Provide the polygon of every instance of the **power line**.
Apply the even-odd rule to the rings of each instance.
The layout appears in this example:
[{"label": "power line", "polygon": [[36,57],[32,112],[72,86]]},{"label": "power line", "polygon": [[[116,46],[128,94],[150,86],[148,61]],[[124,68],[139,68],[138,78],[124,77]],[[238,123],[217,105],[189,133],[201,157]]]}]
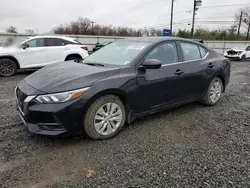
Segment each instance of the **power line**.
[{"label": "power line", "polygon": [[150,0],[146,2],[144,2],[134,7],[131,8],[133,9],[125,9],[118,12],[114,12],[110,14],[107,15],[106,13],[106,15],[99,18],[95,18],[95,20],[99,20],[100,18],[103,19],[109,16],[110,16],[122,13],[123,12],[128,11],[127,15],[128,14],[132,13],[130,12],[138,11],[138,9],[143,7],[148,6],[153,3],[155,4],[158,3],[165,1],[163,0]]},{"label": "power line", "polygon": [[[201,8],[215,8],[226,7],[235,6],[239,6],[250,5],[250,3],[246,3],[248,4],[229,4],[223,5],[207,6],[203,7],[205,6],[198,7]],[[173,13],[174,15],[178,14],[187,13],[191,12],[191,10],[186,10],[188,11],[176,12],[178,13]],[[172,14],[168,14],[164,16],[160,16],[154,17],[151,19],[156,19],[163,18],[169,15],[170,15]],[[131,25],[137,24],[140,23],[144,23],[141,21],[137,21],[139,22],[135,22],[128,24]],[[147,20],[146,21],[147,23]]]},{"label": "power line", "polygon": [[246,3],[248,4],[230,4],[222,5],[208,6],[203,6],[199,7],[203,9],[204,8],[217,8],[224,7],[237,6],[241,6],[250,5],[250,3]]}]

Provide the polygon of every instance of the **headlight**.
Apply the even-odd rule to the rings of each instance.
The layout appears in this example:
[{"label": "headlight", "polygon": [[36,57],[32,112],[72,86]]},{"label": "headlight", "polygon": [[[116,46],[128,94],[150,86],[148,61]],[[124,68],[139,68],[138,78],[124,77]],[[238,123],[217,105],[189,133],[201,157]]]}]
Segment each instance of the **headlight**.
[{"label": "headlight", "polygon": [[239,51],[238,54],[239,55],[244,51]]},{"label": "headlight", "polygon": [[70,101],[78,98],[84,94],[89,88],[82,88],[84,89],[80,89],[72,91],[65,92],[52,94],[42,95],[36,97],[36,100],[40,102],[41,103],[60,103]]}]

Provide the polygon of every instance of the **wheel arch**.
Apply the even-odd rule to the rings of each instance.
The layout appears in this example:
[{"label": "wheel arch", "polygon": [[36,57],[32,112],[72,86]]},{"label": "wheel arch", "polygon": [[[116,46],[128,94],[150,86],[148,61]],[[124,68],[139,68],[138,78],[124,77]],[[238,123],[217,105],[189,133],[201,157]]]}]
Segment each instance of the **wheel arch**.
[{"label": "wheel arch", "polygon": [[65,58],[65,62],[69,57],[76,56],[82,59],[82,56],[78,53],[72,53],[68,54]]},{"label": "wheel arch", "polygon": [[130,107],[129,101],[127,95],[127,93],[119,89],[106,89],[96,94],[89,99],[86,105],[86,110],[88,109],[93,102],[102,97],[108,95],[113,95],[119,97],[119,98],[123,103],[125,107],[126,115],[126,121],[130,123],[132,121],[135,119],[135,116],[133,112]]},{"label": "wheel arch", "polygon": [[20,69],[21,68],[18,60],[13,56],[7,55],[3,55],[5,56],[0,56],[0,60],[3,59],[10,59],[14,61],[17,66],[17,69]]},{"label": "wheel arch", "polygon": [[223,86],[223,94],[225,91],[226,87],[225,76],[222,74],[218,74],[214,77],[217,77],[221,79]]}]

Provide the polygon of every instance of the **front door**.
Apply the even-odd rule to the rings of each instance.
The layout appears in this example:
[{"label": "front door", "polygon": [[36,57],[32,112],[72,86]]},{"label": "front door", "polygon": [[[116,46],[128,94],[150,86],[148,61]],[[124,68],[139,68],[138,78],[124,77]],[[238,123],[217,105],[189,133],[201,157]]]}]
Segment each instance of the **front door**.
[{"label": "front door", "polygon": [[25,44],[28,44],[28,47],[24,49],[22,47],[17,54],[17,58],[22,66],[21,68],[29,68],[45,66],[43,65],[46,64],[47,60],[47,55],[46,48],[44,45],[44,39],[42,38],[38,38],[36,39],[32,39],[26,42]]},{"label": "front door", "polygon": [[136,92],[134,104],[136,104],[133,108],[137,114],[138,113],[148,111],[176,103],[180,101],[183,94],[182,91],[185,81],[185,68],[179,59],[178,53],[177,46],[175,42],[166,42],[160,44],[156,47],[146,56],[145,60],[150,59],[157,59],[162,63],[162,67],[159,69],[137,70],[137,78],[138,88]]}]

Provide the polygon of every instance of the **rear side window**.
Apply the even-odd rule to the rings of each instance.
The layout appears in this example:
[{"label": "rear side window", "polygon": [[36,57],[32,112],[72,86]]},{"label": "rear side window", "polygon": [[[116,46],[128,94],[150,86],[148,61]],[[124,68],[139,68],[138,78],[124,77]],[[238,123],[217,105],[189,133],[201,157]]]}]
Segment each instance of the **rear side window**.
[{"label": "rear side window", "polygon": [[64,44],[62,40],[58,38],[46,38],[45,41],[45,46],[49,47],[50,45],[50,47],[53,46],[63,46]]},{"label": "rear side window", "polygon": [[182,48],[185,61],[188,61],[201,59],[201,55],[200,53],[199,46],[195,44],[184,42],[186,43],[181,42],[183,43],[180,43]]},{"label": "rear side window", "polygon": [[204,48],[200,46],[199,46],[201,57],[202,58],[204,58],[206,56],[207,52],[208,51]]}]

